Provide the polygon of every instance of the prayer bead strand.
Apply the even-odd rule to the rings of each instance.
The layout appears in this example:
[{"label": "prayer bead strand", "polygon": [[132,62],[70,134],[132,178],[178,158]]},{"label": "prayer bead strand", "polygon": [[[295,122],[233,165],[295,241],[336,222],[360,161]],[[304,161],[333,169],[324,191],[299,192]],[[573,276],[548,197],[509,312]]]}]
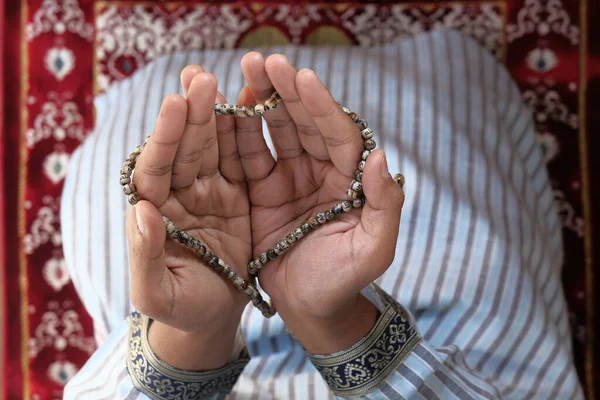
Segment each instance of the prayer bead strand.
[{"label": "prayer bead strand", "polygon": [[[346,200],[337,203],[329,209],[317,214],[295,228],[273,246],[248,263],[247,270],[251,276],[257,275],[260,269],[265,265],[287,251],[296,243],[311,231],[335,219],[340,215],[353,209],[362,207],[367,201],[363,193],[362,180],[363,172],[368,157],[376,146],[376,142],[372,138],[374,133],[368,126],[367,122],[349,109],[338,102],[343,111],[349,116],[359,129],[364,143],[364,149],[361,153],[359,163],[352,182],[346,194]],[[273,316],[276,311],[272,303],[265,302],[254,284],[246,280],[208,248],[206,244],[184,231],[175,226],[169,219],[162,216],[168,237],[178,242],[192,251],[218,273],[233,283],[236,288],[248,295],[252,302],[266,318]],[[214,104],[214,111],[216,115],[227,115],[241,117],[261,117],[266,112],[277,107],[281,100],[280,95],[275,91],[265,103],[252,106],[245,106],[230,104]],[[124,162],[121,168],[119,181],[130,204],[135,205],[140,199],[136,191],[132,176],[137,160],[150,138],[149,136],[142,145],[137,147]],[[396,174],[394,179],[400,186],[404,186],[404,177],[400,174]]]}]

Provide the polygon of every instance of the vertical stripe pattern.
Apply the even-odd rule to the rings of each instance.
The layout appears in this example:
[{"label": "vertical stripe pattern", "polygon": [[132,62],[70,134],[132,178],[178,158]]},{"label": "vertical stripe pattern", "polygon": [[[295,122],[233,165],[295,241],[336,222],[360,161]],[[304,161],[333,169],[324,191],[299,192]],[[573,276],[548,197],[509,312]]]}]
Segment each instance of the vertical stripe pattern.
[{"label": "vertical stripe pattern", "polygon": [[[504,67],[473,41],[455,32],[438,31],[413,37],[396,44],[370,48],[274,48],[262,53],[283,52],[299,68],[312,67],[337,99],[368,119],[386,153],[390,170],[404,172],[406,199],[394,263],[377,283],[413,314],[423,339],[382,386],[363,398],[379,399],[457,399],[506,398],[511,399],[584,398],[572,362],[567,315],[560,279],[562,252],[560,226],[541,152],[536,143],[530,114]],[[66,260],[75,286],[93,318],[98,342],[104,343],[67,387],[65,398],[145,398],[135,390],[124,368],[126,317],[131,310],[128,291],[128,258],[124,226],[126,201],[115,181],[123,158],[150,133],[163,97],[179,90],[179,73],[186,64],[197,63],[216,75],[221,93],[232,103],[244,83],[238,67],[245,50],[217,51],[193,51],[163,56],[96,99],[98,126],[73,155],[64,190],[61,212]],[[286,333],[284,322],[277,316],[267,321],[250,306],[242,316],[242,333],[252,358],[229,397],[236,399],[328,399],[334,397],[297,342]]]}]

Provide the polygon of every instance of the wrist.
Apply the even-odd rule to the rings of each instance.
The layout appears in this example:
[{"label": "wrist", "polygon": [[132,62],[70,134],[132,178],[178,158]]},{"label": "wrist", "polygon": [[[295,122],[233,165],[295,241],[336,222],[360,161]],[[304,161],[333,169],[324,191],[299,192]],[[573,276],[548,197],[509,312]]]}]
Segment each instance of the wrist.
[{"label": "wrist", "polygon": [[200,371],[218,369],[229,363],[232,357],[238,327],[237,323],[217,329],[197,332],[186,332],[157,321],[151,321],[148,332],[148,341],[151,348],[160,360],[173,367],[186,370]]},{"label": "wrist", "polygon": [[326,316],[315,317],[307,314],[305,310],[292,311],[280,306],[279,311],[283,319],[294,337],[300,342],[307,352],[314,354],[330,354],[347,349],[364,337],[374,326],[378,317],[379,313],[375,305],[365,298],[361,293],[354,297],[336,309],[337,311]]}]

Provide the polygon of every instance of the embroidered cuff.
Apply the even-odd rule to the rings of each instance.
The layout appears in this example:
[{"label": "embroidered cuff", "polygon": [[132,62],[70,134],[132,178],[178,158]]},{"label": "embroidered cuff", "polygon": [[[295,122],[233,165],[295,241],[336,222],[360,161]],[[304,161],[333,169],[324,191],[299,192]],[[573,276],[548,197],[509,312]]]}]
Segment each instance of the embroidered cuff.
[{"label": "embroidered cuff", "polygon": [[203,372],[182,370],[172,367],[160,360],[149,346],[147,334],[149,325],[149,319],[137,312],[133,312],[129,318],[130,325],[127,364],[127,368],[135,387],[152,399],[158,400],[171,399],[183,400],[194,399],[206,399],[217,393],[229,393],[249,361],[248,352],[244,349],[237,360],[220,369]]},{"label": "embroidered cuff", "polygon": [[408,313],[395,302],[388,302],[387,306],[380,316],[372,330],[360,341],[348,349],[329,355],[309,355],[310,359],[322,376],[335,395],[344,397],[364,395],[380,387],[405,358],[421,339],[415,329],[408,321]]}]

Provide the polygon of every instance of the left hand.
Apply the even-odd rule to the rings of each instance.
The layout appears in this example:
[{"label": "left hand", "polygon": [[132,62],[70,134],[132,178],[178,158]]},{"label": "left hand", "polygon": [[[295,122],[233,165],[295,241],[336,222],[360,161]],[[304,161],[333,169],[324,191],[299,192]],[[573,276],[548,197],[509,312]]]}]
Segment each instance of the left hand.
[{"label": "left hand", "polygon": [[157,119],[152,136],[137,162],[134,179],[137,190],[142,200],[128,210],[127,229],[130,259],[130,298],[137,310],[154,320],[148,334],[151,347],[162,360],[178,368],[208,370],[224,366],[230,358],[242,313],[248,301],[248,296],[226,281],[196,255],[173,240],[168,240],[161,214],[168,218],[177,226],[199,239],[217,255],[236,268],[239,275],[247,279],[248,275],[244,266],[251,254],[250,208],[245,178],[235,143],[235,121],[233,117],[214,117],[214,103],[226,101],[217,91],[217,82],[214,76],[205,72],[202,67],[191,65],[182,70],[181,79],[185,97],[171,95],[166,98]]},{"label": "left hand", "polygon": [[[268,249],[309,218],[343,200],[354,176],[364,146],[359,130],[337,104],[328,90],[310,69],[297,72],[283,55],[272,55],[265,61],[259,53],[253,52],[242,58],[242,70],[248,82],[248,89],[243,90],[240,99],[264,103],[276,89],[284,100],[277,108],[264,114],[279,160],[274,160],[263,138],[259,119],[238,118],[236,122],[238,149],[249,184],[252,236],[255,257]],[[373,326],[375,308],[359,294],[362,289],[385,272],[394,257],[404,193],[389,174],[383,150],[376,150],[368,157],[362,180],[367,202],[364,207],[344,214],[310,232],[282,254],[261,269],[258,275],[261,285],[273,300],[281,315],[296,337],[303,336],[309,325],[313,327],[334,325],[342,316],[364,314],[371,324],[349,343],[338,343],[339,350],[359,339]],[[312,340],[300,341],[308,351],[335,351]],[[337,326],[343,330],[346,321]]]}]

